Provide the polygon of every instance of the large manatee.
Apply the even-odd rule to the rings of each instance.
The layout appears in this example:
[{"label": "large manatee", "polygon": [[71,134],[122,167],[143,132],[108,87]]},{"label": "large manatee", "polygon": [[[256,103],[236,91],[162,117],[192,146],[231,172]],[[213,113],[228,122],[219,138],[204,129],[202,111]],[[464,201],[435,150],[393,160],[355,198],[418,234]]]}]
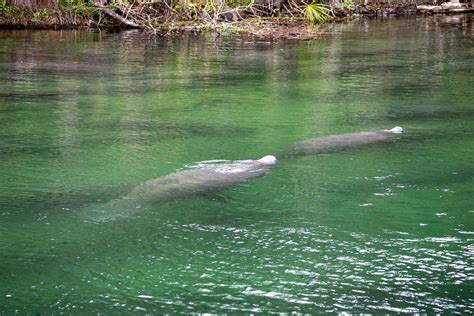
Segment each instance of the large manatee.
[{"label": "large manatee", "polygon": [[152,207],[161,203],[178,198],[196,194],[207,193],[242,182],[248,179],[262,175],[273,165],[278,161],[274,156],[269,155],[257,160],[244,160],[231,162],[225,161],[206,161],[195,164],[187,169],[175,172],[165,176],[150,180],[134,188],[125,196],[111,201],[105,204],[97,204],[80,211],[78,214],[93,221],[104,221],[111,220],[118,217],[127,217],[141,209]]},{"label": "large manatee", "polygon": [[292,156],[316,154],[331,152],[344,149],[357,147],[374,143],[392,140],[397,134],[401,134],[404,130],[398,126],[388,130],[383,130],[334,135],[327,136],[301,141],[291,145],[283,151],[282,156]]}]

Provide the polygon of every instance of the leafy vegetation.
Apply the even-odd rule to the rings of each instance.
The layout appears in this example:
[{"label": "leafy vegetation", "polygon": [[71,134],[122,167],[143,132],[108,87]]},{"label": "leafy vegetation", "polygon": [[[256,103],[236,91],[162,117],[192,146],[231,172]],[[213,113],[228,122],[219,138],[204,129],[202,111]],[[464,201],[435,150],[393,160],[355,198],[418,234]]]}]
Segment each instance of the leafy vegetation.
[{"label": "leafy vegetation", "polygon": [[38,23],[41,19],[42,18],[47,18],[49,16],[49,12],[47,8],[44,8],[36,12],[33,12],[32,17],[32,21]]},{"label": "leafy vegetation", "polygon": [[19,8],[12,6],[7,5],[4,3],[2,4],[0,4],[0,14],[1,14],[12,17],[22,17],[24,13],[24,10],[22,10]]},{"label": "leafy vegetation", "polygon": [[[200,23],[212,28],[219,28],[222,22],[235,22],[247,16],[261,17],[270,16],[279,16],[303,17],[310,23],[323,23],[331,19],[330,8],[326,5],[313,1],[309,3],[301,2],[301,0],[288,0],[280,1],[279,8],[276,1],[264,0],[186,0],[140,1],[118,0],[101,1],[85,0],[61,0],[53,2],[47,7],[37,7],[43,3],[35,0],[22,0],[23,7],[31,10],[31,20],[36,22],[58,10],[62,12],[74,13],[79,15],[84,14],[89,18],[99,11],[113,19],[130,26],[136,25],[142,28],[154,29],[165,23],[183,21],[192,21]],[[0,12],[8,13],[17,11],[7,4],[19,2],[3,0]]]},{"label": "leafy vegetation", "polygon": [[312,1],[311,3],[305,3],[303,6],[302,13],[305,19],[306,20],[312,24],[321,23],[322,23],[326,22],[332,18],[331,10],[329,6],[322,4],[317,3],[316,1]]},{"label": "leafy vegetation", "polygon": [[352,11],[355,9],[355,5],[353,1],[351,0],[344,0],[339,3],[335,5],[335,8],[342,9],[346,9]]},{"label": "leafy vegetation", "polygon": [[[380,11],[369,8],[359,0],[57,0],[48,2],[36,0],[0,0],[0,18],[7,16],[23,19],[22,21],[14,20],[9,22],[25,25],[43,23],[62,27],[66,26],[92,25],[96,27],[127,27],[138,28],[156,31],[165,29],[169,31],[177,28],[184,29],[225,31],[237,29],[236,22],[255,17],[259,21],[270,19],[284,26],[291,23],[300,25],[298,21],[303,21],[307,24],[321,24],[332,20],[336,17],[343,17],[356,13],[375,14]],[[422,0],[398,0],[413,6],[413,1],[424,1]],[[4,23],[5,19],[1,19],[0,23]],[[401,5],[397,1],[396,6]]]}]

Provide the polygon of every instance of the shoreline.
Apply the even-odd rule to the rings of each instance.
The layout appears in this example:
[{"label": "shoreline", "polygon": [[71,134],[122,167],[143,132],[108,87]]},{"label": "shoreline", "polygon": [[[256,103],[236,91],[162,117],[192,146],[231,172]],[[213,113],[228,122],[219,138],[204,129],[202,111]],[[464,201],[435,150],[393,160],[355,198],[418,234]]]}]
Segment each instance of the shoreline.
[{"label": "shoreline", "polygon": [[[318,38],[324,33],[323,28],[325,24],[310,24],[302,16],[284,15],[276,17],[243,17],[233,20],[223,20],[208,22],[196,20],[191,21],[181,20],[175,20],[162,23],[158,26],[142,27],[119,16],[109,8],[98,8],[107,14],[97,15],[97,11],[79,11],[54,9],[50,10],[45,9],[35,12],[11,7],[11,13],[0,9],[0,29],[64,30],[71,29],[103,30],[113,32],[129,29],[141,29],[154,32],[164,36],[186,32],[200,33],[214,30],[218,35],[225,33],[240,33],[258,37],[274,39],[299,40],[310,40]],[[374,19],[439,15],[453,15],[470,14],[474,13],[474,7],[448,7],[407,4],[403,5],[385,5],[373,6],[358,5],[353,8],[336,8],[332,10],[332,18],[330,22],[343,22],[361,18]]]}]

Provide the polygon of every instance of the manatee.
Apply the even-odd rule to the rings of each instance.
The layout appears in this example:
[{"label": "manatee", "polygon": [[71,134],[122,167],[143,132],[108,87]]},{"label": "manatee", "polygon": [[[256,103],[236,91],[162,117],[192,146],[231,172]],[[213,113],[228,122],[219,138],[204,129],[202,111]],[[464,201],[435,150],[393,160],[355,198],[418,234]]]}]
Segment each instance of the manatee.
[{"label": "manatee", "polygon": [[93,221],[105,221],[114,219],[120,217],[127,217],[141,209],[150,208],[165,202],[175,199],[192,195],[212,192],[227,187],[231,186],[266,173],[272,165],[276,164],[277,160],[274,156],[269,155],[257,160],[243,160],[230,162],[222,160],[204,161],[191,166],[186,169],[175,172],[165,176],[150,180],[132,189],[129,193],[122,197],[111,201],[105,204],[97,204],[84,210],[78,212],[79,215]]},{"label": "manatee", "polygon": [[289,146],[283,151],[282,156],[286,157],[290,156],[294,156],[316,154],[326,153],[370,144],[378,142],[390,141],[397,135],[402,133],[403,131],[402,127],[397,126],[389,130],[382,130],[367,132],[363,132],[344,134],[326,136],[317,138],[300,141]]}]

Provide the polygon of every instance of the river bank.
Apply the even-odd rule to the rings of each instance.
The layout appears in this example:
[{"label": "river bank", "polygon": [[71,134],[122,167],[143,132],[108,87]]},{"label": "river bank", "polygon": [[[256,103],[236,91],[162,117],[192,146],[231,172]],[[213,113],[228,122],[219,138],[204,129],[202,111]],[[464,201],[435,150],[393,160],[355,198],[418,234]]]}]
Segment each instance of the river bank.
[{"label": "river bank", "polygon": [[387,18],[409,16],[440,14],[448,15],[474,12],[474,8],[469,4],[453,4],[449,2],[440,5],[390,4],[385,3],[373,5],[355,4],[351,2],[344,2],[340,5],[331,7],[323,5],[319,5],[314,8],[322,11],[308,13],[310,5],[265,11],[256,6],[236,7],[225,10],[221,8],[210,10],[196,6],[178,10],[174,8],[160,6],[155,3],[106,6],[96,5],[80,5],[55,8],[28,8],[0,5],[0,28],[7,29],[77,29],[84,28],[111,31],[134,28],[146,30],[165,35],[191,31],[192,32],[215,31],[219,34],[224,33],[245,33],[259,37],[308,40],[319,37],[323,32],[319,25],[329,22],[338,22],[355,19],[366,18]]}]

